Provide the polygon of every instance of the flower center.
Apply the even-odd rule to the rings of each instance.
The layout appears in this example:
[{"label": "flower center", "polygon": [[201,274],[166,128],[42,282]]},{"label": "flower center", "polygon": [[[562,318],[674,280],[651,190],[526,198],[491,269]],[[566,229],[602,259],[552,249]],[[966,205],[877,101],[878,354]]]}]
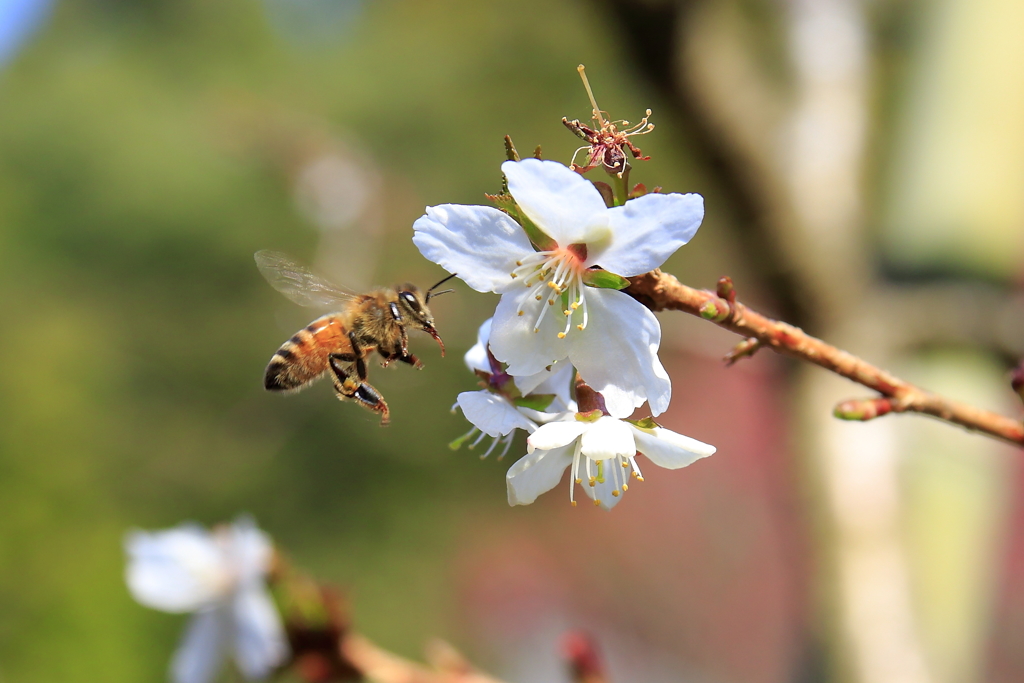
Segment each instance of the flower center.
[{"label": "flower center", "polygon": [[[557,247],[553,250],[536,252],[517,262],[517,268],[510,274],[512,278],[521,278],[535,300],[542,303],[534,321],[534,333],[538,332],[547,311],[559,300],[566,323],[564,330],[558,333],[558,338],[565,338],[571,329],[575,312],[581,309],[582,319],[575,327],[582,331],[588,325],[588,313],[582,276],[586,269],[585,263],[587,248],[585,244],[572,244],[565,248]],[[526,310],[519,310],[518,315],[523,316]]]},{"label": "flower center", "polygon": [[[582,440],[578,439],[575,446],[573,460],[569,482],[571,505],[575,507],[576,503],[574,494],[576,485],[583,485],[584,474],[590,487],[595,487],[597,483],[604,483],[610,478],[613,485],[612,496],[617,497],[629,489],[628,480],[630,475],[640,482],[645,481],[636,462],[635,455],[631,457],[618,456],[596,462],[582,453]],[[599,506],[602,501],[595,497],[594,504]]]}]

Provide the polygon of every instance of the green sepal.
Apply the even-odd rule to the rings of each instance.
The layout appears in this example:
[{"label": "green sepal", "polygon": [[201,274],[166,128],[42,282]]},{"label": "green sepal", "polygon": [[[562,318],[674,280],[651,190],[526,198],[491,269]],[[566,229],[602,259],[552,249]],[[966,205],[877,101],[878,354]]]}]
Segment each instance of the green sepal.
[{"label": "green sepal", "polygon": [[652,430],[661,426],[653,418],[649,416],[638,420],[624,420],[640,429],[647,430]]},{"label": "green sepal", "polygon": [[545,411],[551,404],[555,398],[555,394],[533,394],[512,399],[512,403],[518,407],[521,407],[539,411]]},{"label": "green sepal", "polygon": [[508,214],[515,219],[517,219],[516,208],[515,202],[511,195],[505,191],[503,192],[496,194],[485,193],[485,197],[500,209]]},{"label": "green sepal", "polygon": [[583,283],[591,287],[621,290],[629,286],[630,282],[626,279],[618,275],[605,270],[595,269],[588,269],[582,276]]},{"label": "green sepal", "polygon": [[575,415],[575,420],[583,422],[596,422],[603,416],[603,412],[599,409],[595,409],[587,412],[577,412]]},{"label": "green sepal", "polygon": [[592,181],[591,182],[600,193],[607,207],[611,208],[615,205],[614,192],[612,188],[609,184],[602,181]]},{"label": "green sepal", "polygon": [[518,221],[523,228],[531,242],[539,251],[550,251],[556,249],[558,245],[556,241],[545,233],[524,214],[516,206]]},{"label": "green sepal", "polygon": [[513,197],[507,191],[507,178],[503,182],[503,192],[498,194],[485,194],[486,197],[500,209],[521,225],[531,242],[538,250],[543,251],[554,250],[557,246],[557,242],[546,234],[524,214],[515,202]]}]

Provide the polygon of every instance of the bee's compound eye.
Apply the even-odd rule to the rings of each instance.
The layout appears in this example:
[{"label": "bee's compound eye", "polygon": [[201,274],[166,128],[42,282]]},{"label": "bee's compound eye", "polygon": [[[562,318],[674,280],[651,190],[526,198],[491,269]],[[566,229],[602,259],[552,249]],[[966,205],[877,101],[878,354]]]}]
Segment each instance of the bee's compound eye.
[{"label": "bee's compound eye", "polygon": [[415,309],[419,309],[418,303],[414,295],[407,291],[403,291],[400,295],[405,302],[411,307]]}]

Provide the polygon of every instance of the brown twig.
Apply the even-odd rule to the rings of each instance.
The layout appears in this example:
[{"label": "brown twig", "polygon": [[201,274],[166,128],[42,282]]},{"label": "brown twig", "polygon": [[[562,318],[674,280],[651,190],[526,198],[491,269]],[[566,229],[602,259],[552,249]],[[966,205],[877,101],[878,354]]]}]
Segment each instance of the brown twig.
[{"label": "brown twig", "polygon": [[[679,310],[707,319],[724,328],[784,355],[810,362],[876,391],[887,400],[883,404],[869,399],[871,410],[860,410],[869,405],[863,401],[842,403],[836,410],[837,416],[847,419],[867,420],[891,412],[917,412],[976,431],[1018,446],[1024,446],[1024,422],[942,397],[919,388],[847,352],[841,350],[807,334],[797,327],[771,319],[737,302],[732,303],[708,291],[694,289],[680,283],[674,276],[656,270],[630,279],[631,285],[625,291],[653,310]],[[845,406],[852,411],[840,414]]]},{"label": "brown twig", "polygon": [[382,649],[363,637],[353,634],[348,634],[340,641],[340,648],[344,659],[363,674],[365,680],[381,683],[502,683],[498,680],[475,670],[449,645],[434,645],[435,650],[442,647],[443,654],[435,657],[435,667],[431,668],[404,658]]}]

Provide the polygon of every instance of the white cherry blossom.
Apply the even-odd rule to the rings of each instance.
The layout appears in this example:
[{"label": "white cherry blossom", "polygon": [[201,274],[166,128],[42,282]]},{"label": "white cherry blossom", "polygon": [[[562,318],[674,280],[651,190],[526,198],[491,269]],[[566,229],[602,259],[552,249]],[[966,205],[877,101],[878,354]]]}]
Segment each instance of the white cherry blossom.
[{"label": "white cherry blossom", "polygon": [[506,476],[509,505],[529,505],[541,494],[553,488],[559,483],[566,468],[570,468],[569,488],[570,502],[575,505],[575,485],[580,484],[588,497],[601,507],[608,510],[615,506],[628,488],[630,477],[644,481],[635,455],[642,453],[654,464],[669,469],[678,469],[715,453],[715,447],[658,426],[646,427],[608,416],[602,416],[594,420],[585,415],[578,415],[573,419],[551,422],[537,428],[528,438],[528,453],[511,467]]},{"label": "white cherry blossom", "polygon": [[248,517],[241,517],[233,524],[215,529],[212,533],[197,525],[189,524],[158,532],[133,531],[126,536],[125,547],[128,557],[126,580],[133,597],[143,605],[167,612],[194,613],[170,665],[170,678],[175,683],[208,683],[215,680],[227,656],[232,655],[246,680],[264,679],[287,658],[289,650],[280,617],[264,582],[272,557],[272,546],[266,535]]},{"label": "white cherry blossom", "polygon": [[[532,376],[511,378],[488,356],[487,346],[492,322],[490,318],[479,327],[477,343],[463,356],[468,369],[488,377],[488,389],[459,393],[455,407],[462,408],[464,416],[474,425],[471,430],[454,441],[453,446],[474,438],[469,447],[474,448],[488,436],[494,440],[480,458],[487,458],[499,444],[503,446],[499,459],[504,457],[511,445],[516,429],[521,429],[531,433],[541,424],[557,418],[564,413],[576,412],[576,403],[571,399],[569,391],[573,368],[566,362],[561,362]],[[518,402],[505,391],[513,380],[517,392],[528,400]],[[527,407],[530,398],[542,398],[548,402],[540,409]]]},{"label": "white cherry blossom", "polygon": [[414,225],[414,242],[426,258],[455,273],[476,291],[501,293],[489,338],[491,351],[513,377],[530,376],[567,357],[593,388],[604,395],[610,414],[624,418],[647,399],[655,416],[668,408],[672,384],[657,356],[662,334],[657,320],[648,309],[621,291],[591,287],[583,283],[588,270],[597,267],[626,278],[655,269],[696,233],[703,216],[703,198],[694,194],[649,194],[626,202],[623,206],[607,208],[598,190],[585,178],[556,162],[528,159],[502,164],[510,193],[524,215],[555,242],[548,250],[536,251],[522,228],[508,215],[492,207],[452,205],[431,206]]}]

